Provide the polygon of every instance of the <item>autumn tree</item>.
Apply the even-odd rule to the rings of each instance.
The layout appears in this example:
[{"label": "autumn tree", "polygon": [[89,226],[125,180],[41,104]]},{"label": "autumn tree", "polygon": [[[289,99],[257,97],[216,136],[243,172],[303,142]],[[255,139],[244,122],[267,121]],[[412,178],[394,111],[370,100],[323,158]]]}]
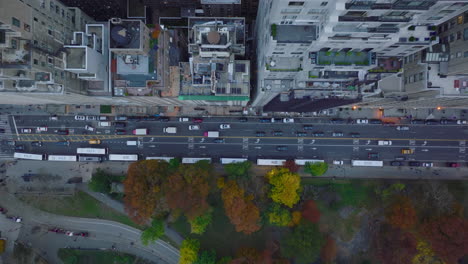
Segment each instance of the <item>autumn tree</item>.
[{"label": "autumn tree", "polygon": [[291,208],[299,201],[299,193],[301,189],[301,181],[300,176],[296,173],[291,173],[288,169],[282,168],[276,168],[268,172],[265,176],[271,186],[269,196],[273,201],[278,203],[283,204]]},{"label": "autumn tree", "polygon": [[167,162],[158,160],[146,160],[132,163],[128,168],[128,173],[126,178],[123,183],[125,196],[124,199],[125,208],[129,216],[136,222],[141,224],[145,222],[157,211],[163,211],[164,207],[161,202],[164,195],[162,189],[162,185],[166,180],[168,176],[168,168],[169,164]]},{"label": "autumn tree", "polygon": [[410,263],[415,254],[417,253],[416,248],[416,241],[413,235],[398,228],[395,228],[390,225],[384,224],[378,230],[374,235],[373,239],[374,253],[376,257],[380,260],[382,264],[393,264]]},{"label": "autumn tree", "polygon": [[440,258],[436,256],[434,252],[430,246],[426,241],[419,241],[417,245],[417,249],[418,253],[413,257],[412,264],[446,264]]},{"label": "autumn tree", "polygon": [[190,221],[203,214],[210,208],[206,199],[209,193],[209,185],[207,180],[210,175],[209,168],[202,167],[197,165],[189,165],[183,164],[179,166],[178,170],[169,176],[165,185],[166,199],[169,207],[173,210],[182,212],[187,218]]},{"label": "autumn tree", "polygon": [[286,209],[282,207],[278,204],[274,203],[269,207],[267,214],[268,222],[273,225],[278,226],[287,226],[291,221],[291,216],[290,212]]},{"label": "autumn tree", "polygon": [[302,206],[302,217],[312,223],[318,223],[318,222],[320,218],[320,212],[315,201],[311,200],[308,200],[304,202]]},{"label": "autumn tree", "polygon": [[232,163],[224,165],[224,169],[229,179],[234,180],[244,180],[249,179],[250,175],[250,171],[252,164],[250,161],[246,161],[242,162]]},{"label": "autumn tree", "polygon": [[194,219],[189,221],[191,228],[191,233],[198,234],[203,234],[208,226],[212,221],[212,215],[213,211],[214,210],[210,209],[203,214],[194,218]]},{"label": "autumn tree", "polygon": [[311,263],[315,261],[318,257],[322,246],[324,242],[324,236],[320,233],[317,225],[306,221],[302,221],[301,224],[294,228],[293,232],[285,236],[281,244],[281,251],[283,256],[294,259],[296,263]]},{"label": "autumn tree", "polygon": [[448,264],[455,264],[463,256],[468,253],[468,220],[458,216],[443,216],[423,224],[421,233],[426,240],[428,241],[436,255]]},{"label": "autumn tree", "polygon": [[335,241],[332,237],[328,236],[324,245],[321,250],[321,259],[325,264],[334,263],[334,261],[336,258],[337,253],[337,249]]},{"label": "autumn tree", "polygon": [[313,162],[315,163],[306,162],[305,166],[304,167],[304,171],[311,174],[313,176],[320,176],[324,174],[328,169],[328,164],[324,162]]},{"label": "autumn tree", "polygon": [[417,220],[416,210],[408,197],[402,196],[398,196],[395,200],[390,206],[386,213],[387,220],[392,226],[403,229],[408,229],[414,226]]},{"label": "autumn tree", "polygon": [[266,264],[264,259],[264,255],[259,251],[256,248],[242,247],[237,251],[236,257],[232,260],[231,260],[229,264]]},{"label": "autumn tree", "polygon": [[299,225],[301,221],[302,217],[302,213],[299,211],[293,211],[291,214],[291,220],[288,224],[289,227],[293,227]]},{"label": "autumn tree", "polygon": [[198,240],[194,239],[185,239],[182,243],[180,249],[180,253],[179,264],[194,264],[198,257],[198,252],[200,247],[200,243]]},{"label": "autumn tree", "polygon": [[154,242],[164,235],[164,221],[160,219],[153,219],[153,220],[150,227],[146,229],[142,232],[141,237],[142,244],[147,245]]},{"label": "autumn tree", "polygon": [[232,224],[234,225],[237,232],[242,232],[246,234],[250,234],[259,230],[260,228],[259,221],[260,223],[260,215],[258,207],[253,203],[253,195],[246,195],[244,190],[234,181],[230,180],[224,184],[221,195],[223,202],[225,211]]},{"label": "autumn tree", "polygon": [[286,160],[283,164],[283,167],[287,169],[291,172],[296,173],[299,169],[299,165],[297,165],[295,161],[292,159],[288,159],[290,160]]}]

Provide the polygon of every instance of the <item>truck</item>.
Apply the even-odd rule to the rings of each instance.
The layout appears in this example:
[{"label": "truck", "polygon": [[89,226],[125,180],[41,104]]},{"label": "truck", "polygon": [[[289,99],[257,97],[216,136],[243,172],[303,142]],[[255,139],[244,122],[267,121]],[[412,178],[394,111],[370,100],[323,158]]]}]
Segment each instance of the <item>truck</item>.
[{"label": "truck", "polygon": [[127,146],[137,146],[138,144],[138,142],[136,141],[128,141],[126,142]]},{"label": "truck", "polygon": [[205,133],[204,131],[204,135],[205,137],[214,138],[219,138],[219,131],[206,131]]},{"label": "truck", "polygon": [[165,127],[164,129],[163,127],[163,132],[165,133],[169,133],[173,134],[177,133],[177,128],[175,127]]},{"label": "truck", "polygon": [[388,140],[379,140],[378,143],[378,145],[392,145],[392,141]]},{"label": "truck", "polygon": [[148,133],[148,129],[144,128],[141,128],[133,130],[133,134],[136,135],[147,135]]}]

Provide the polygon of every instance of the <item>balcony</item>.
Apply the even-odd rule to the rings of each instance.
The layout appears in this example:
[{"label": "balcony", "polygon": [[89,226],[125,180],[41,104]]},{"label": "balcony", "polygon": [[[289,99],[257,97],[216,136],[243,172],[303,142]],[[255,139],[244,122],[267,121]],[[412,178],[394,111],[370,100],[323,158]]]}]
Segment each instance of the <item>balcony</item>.
[{"label": "balcony", "polygon": [[12,47],[4,49],[0,52],[0,67],[5,68],[26,68],[30,67],[31,61],[31,51],[30,42],[26,40],[11,39]]},{"label": "balcony", "polygon": [[339,16],[339,21],[342,22],[407,22],[411,21],[411,17],[399,16],[368,16],[370,17],[364,16],[348,16],[344,15],[346,16]]},{"label": "balcony", "polygon": [[367,66],[371,65],[375,63],[375,59],[373,53],[369,52],[340,51],[336,52],[330,51],[320,51],[315,53],[316,65],[324,65],[347,66]]},{"label": "balcony", "polygon": [[355,10],[379,10],[392,9],[392,3],[376,3],[376,1],[354,1],[352,2],[344,4],[346,9]]}]

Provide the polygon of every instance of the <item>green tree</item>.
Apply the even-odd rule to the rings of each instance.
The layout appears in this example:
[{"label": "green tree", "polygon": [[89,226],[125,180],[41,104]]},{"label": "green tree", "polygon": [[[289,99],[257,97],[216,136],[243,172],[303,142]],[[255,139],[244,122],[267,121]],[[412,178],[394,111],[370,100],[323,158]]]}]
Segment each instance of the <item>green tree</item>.
[{"label": "green tree", "polygon": [[181,162],[179,158],[174,158],[170,160],[169,163],[169,169],[171,170],[175,170],[180,166]]},{"label": "green tree", "polygon": [[267,215],[269,223],[276,226],[287,226],[291,221],[291,215],[289,211],[278,204],[274,203],[269,207]]},{"label": "green tree", "polygon": [[77,256],[73,254],[74,255],[70,255],[65,258],[64,261],[65,264],[77,264],[78,262],[78,258]]},{"label": "green tree", "polygon": [[196,239],[185,239],[182,243],[180,249],[180,253],[179,264],[194,264],[198,257],[198,253],[200,246],[200,242]]},{"label": "green tree", "polygon": [[224,257],[223,257],[216,262],[216,264],[227,264],[231,262],[232,258],[233,257],[226,256]]},{"label": "green tree", "polygon": [[318,162],[312,163],[308,162],[305,164],[304,171],[308,173],[309,173],[313,176],[320,176],[324,174],[328,169],[328,164],[324,162]]},{"label": "green tree", "polygon": [[102,170],[101,169],[97,169],[95,174],[92,175],[91,181],[89,181],[88,186],[92,191],[104,193],[108,194],[109,193],[111,188],[110,187],[112,181],[110,175],[109,175]]},{"label": "green tree", "polygon": [[212,249],[210,250],[201,252],[198,257],[194,264],[216,264],[216,252]]},{"label": "green tree", "polygon": [[317,260],[319,256],[321,248],[325,241],[324,237],[319,231],[317,224],[314,224],[307,221],[302,221],[301,224],[296,227],[293,232],[285,236],[282,242],[281,251],[283,256],[295,259],[296,263],[311,263]]},{"label": "green tree", "polygon": [[250,176],[249,172],[251,168],[252,164],[250,161],[243,161],[245,162],[232,163],[224,165],[224,169],[227,174],[229,179],[234,180],[244,180],[249,178]]},{"label": "green tree", "polygon": [[199,216],[190,221],[189,222],[191,226],[191,233],[198,234],[203,234],[208,226],[212,221],[212,214],[213,210],[211,209]]},{"label": "green tree", "polygon": [[159,219],[153,219],[150,227],[146,229],[142,232],[141,237],[142,244],[147,245],[151,243],[153,243],[161,237],[164,233],[164,224],[163,220]]}]

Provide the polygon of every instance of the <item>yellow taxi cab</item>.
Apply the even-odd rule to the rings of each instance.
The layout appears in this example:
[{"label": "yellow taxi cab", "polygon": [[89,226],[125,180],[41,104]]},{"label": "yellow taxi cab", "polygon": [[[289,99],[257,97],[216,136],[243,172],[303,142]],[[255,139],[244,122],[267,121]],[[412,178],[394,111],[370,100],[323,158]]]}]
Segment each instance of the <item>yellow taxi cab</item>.
[{"label": "yellow taxi cab", "polygon": [[97,139],[91,139],[93,140],[89,140],[89,144],[101,144],[101,140]]},{"label": "yellow taxi cab", "polygon": [[414,152],[414,150],[410,149],[402,149],[401,152],[401,154],[413,154]]}]

